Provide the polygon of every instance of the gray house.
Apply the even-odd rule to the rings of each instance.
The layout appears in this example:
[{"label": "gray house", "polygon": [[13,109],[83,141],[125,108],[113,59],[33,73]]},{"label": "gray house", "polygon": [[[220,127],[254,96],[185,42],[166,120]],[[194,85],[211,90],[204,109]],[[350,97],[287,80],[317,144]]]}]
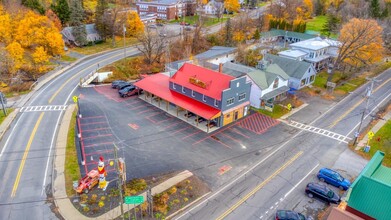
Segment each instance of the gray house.
[{"label": "gray house", "polygon": [[300,61],[282,57],[271,54],[266,54],[264,59],[270,62],[276,64],[289,76],[288,87],[298,90],[311,84],[314,82],[316,75],[316,70],[312,64],[304,61]]},{"label": "gray house", "polygon": [[[86,24],[85,26],[87,34],[87,42],[90,43],[90,42],[93,43],[97,42],[102,41],[102,38],[98,33],[95,27],[95,24]],[[68,44],[73,44],[77,46],[78,46],[72,33],[73,27],[65,27],[61,32],[64,42]]]}]

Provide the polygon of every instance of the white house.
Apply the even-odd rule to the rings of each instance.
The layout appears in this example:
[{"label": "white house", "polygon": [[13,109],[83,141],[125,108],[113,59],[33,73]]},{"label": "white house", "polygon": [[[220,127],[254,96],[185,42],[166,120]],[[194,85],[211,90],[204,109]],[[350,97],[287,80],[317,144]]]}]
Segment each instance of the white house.
[{"label": "white house", "polygon": [[212,0],[207,3],[207,4],[203,6],[203,13],[207,15],[217,15],[218,13],[222,14],[224,9],[224,6],[222,2],[214,1],[216,0]]},{"label": "white house", "polygon": [[[314,38],[306,40],[291,44],[290,45],[291,50],[293,55],[299,51],[306,53],[303,59],[308,62],[312,64],[317,71],[319,71],[327,66],[333,58],[337,56],[337,54],[339,43],[340,42],[328,39],[323,39],[319,37]],[[282,56],[288,57],[287,52]],[[290,57],[294,59],[294,56]]]}]

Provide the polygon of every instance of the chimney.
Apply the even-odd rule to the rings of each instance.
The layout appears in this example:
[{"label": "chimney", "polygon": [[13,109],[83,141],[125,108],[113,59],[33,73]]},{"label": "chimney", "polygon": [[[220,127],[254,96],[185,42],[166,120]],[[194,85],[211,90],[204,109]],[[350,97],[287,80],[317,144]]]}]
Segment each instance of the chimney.
[{"label": "chimney", "polygon": [[222,63],[219,63],[219,67],[218,72],[220,72],[221,74],[223,65]]}]

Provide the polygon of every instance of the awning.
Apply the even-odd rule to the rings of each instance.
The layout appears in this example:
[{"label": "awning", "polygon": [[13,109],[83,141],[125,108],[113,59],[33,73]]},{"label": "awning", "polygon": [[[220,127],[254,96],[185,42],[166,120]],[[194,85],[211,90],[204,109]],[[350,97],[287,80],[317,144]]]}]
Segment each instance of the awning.
[{"label": "awning", "polygon": [[277,96],[288,91],[289,89],[289,87],[287,86],[283,86],[270,92],[265,94],[261,97],[261,99],[266,100],[268,100]]},{"label": "awning", "polygon": [[158,73],[159,74],[151,75],[133,84],[134,85],[167,101],[176,105],[208,120],[212,119],[216,117],[220,116],[221,112],[220,110],[212,107],[201,102],[176,92],[169,89],[169,77],[166,75]]}]

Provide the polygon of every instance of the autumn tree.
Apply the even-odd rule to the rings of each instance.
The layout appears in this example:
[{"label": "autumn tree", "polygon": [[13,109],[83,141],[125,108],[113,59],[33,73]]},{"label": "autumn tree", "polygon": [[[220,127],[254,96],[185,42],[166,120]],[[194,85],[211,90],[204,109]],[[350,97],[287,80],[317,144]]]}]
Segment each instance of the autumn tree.
[{"label": "autumn tree", "polygon": [[126,32],[128,37],[134,37],[144,32],[144,25],[137,13],[136,11],[132,11],[127,13],[126,14],[126,24],[127,32]]},{"label": "autumn tree", "polygon": [[50,9],[49,9],[45,12],[45,16],[49,18],[53,23],[56,28],[57,28],[60,33],[62,29],[61,21],[55,13]]},{"label": "autumn tree", "polygon": [[3,8],[1,4],[0,5],[0,42],[5,43],[7,44],[11,42],[12,36],[11,30],[12,26],[12,22],[11,17]]},{"label": "autumn tree", "polygon": [[238,0],[225,0],[224,3],[224,8],[229,12],[238,12],[240,8],[240,4]]},{"label": "autumn tree", "polygon": [[261,36],[258,28],[257,27],[254,33],[253,38],[253,39],[258,40],[260,39],[260,35]]},{"label": "autumn tree", "polygon": [[83,16],[84,12],[81,1],[79,0],[73,0],[71,5],[70,24],[73,28],[72,29],[72,33],[74,37],[76,45],[81,46],[87,45],[87,34],[86,30],[85,25],[83,22],[84,18]]},{"label": "autumn tree", "polygon": [[107,0],[98,0],[97,3],[97,5],[95,11],[95,25],[96,29],[101,37],[105,40],[106,38],[109,34],[109,29],[108,24],[105,19],[105,12],[108,8],[108,4]]},{"label": "autumn tree", "polygon": [[53,10],[57,15],[61,21],[62,25],[66,24],[69,21],[70,17],[70,9],[67,0],[57,0],[56,2],[51,5],[51,7]]},{"label": "autumn tree", "polygon": [[365,64],[370,64],[380,60],[382,56],[383,48],[382,32],[383,30],[378,24],[375,20],[369,19],[362,19],[352,18],[348,23],[344,24],[340,32],[339,40],[340,44],[339,46],[338,55],[333,63],[333,68],[328,78],[330,82],[336,69],[343,63],[357,66]]},{"label": "autumn tree", "polygon": [[167,46],[165,41],[161,40],[157,35],[153,34],[151,29],[147,28],[143,33],[137,36],[138,41],[139,40],[140,44],[136,45],[137,49],[144,55],[145,62],[150,65],[156,63],[154,62],[160,63],[162,56],[164,55],[166,46]]},{"label": "autumn tree", "polygon": [[44,8],[40,2],[41,1],[35,0],[22,0],[22,5],[23,5],[31,9],[35,10],[41,14],[44,14],[45,13],[45,9]]},{"label": "autumn tree", "polygon": [[10,72],[12,73],[20,69],[24,62],[24,50],[21,45],[17,42],[15,42],[15,41],[11,43],[5,48],[8,53],[9,57],[12,59],[13,63],[12,68],[10,65]]},{"label": "autumn tree", "polygon": [[239,46],[238,48],[238,52],[235,60],[240,63],[248,66],[255,67],[262,58],[263,56],[261,52],[261,49],[253,49],[255,50],[250,49],[246,49],[245,46]]},{"label": "autumn tree", "polygon": [[232,46],[232,33],[231,20],[229,17],[226,22],[225,29],[224,38],[225,46]]},{"label": "autumn tree", "polygon": [[300,19],[304,20],[310,18],[313,12],[313,7],[312,0],[303,0],[303,4],[300,6],[296,8],[297,18]]}]

